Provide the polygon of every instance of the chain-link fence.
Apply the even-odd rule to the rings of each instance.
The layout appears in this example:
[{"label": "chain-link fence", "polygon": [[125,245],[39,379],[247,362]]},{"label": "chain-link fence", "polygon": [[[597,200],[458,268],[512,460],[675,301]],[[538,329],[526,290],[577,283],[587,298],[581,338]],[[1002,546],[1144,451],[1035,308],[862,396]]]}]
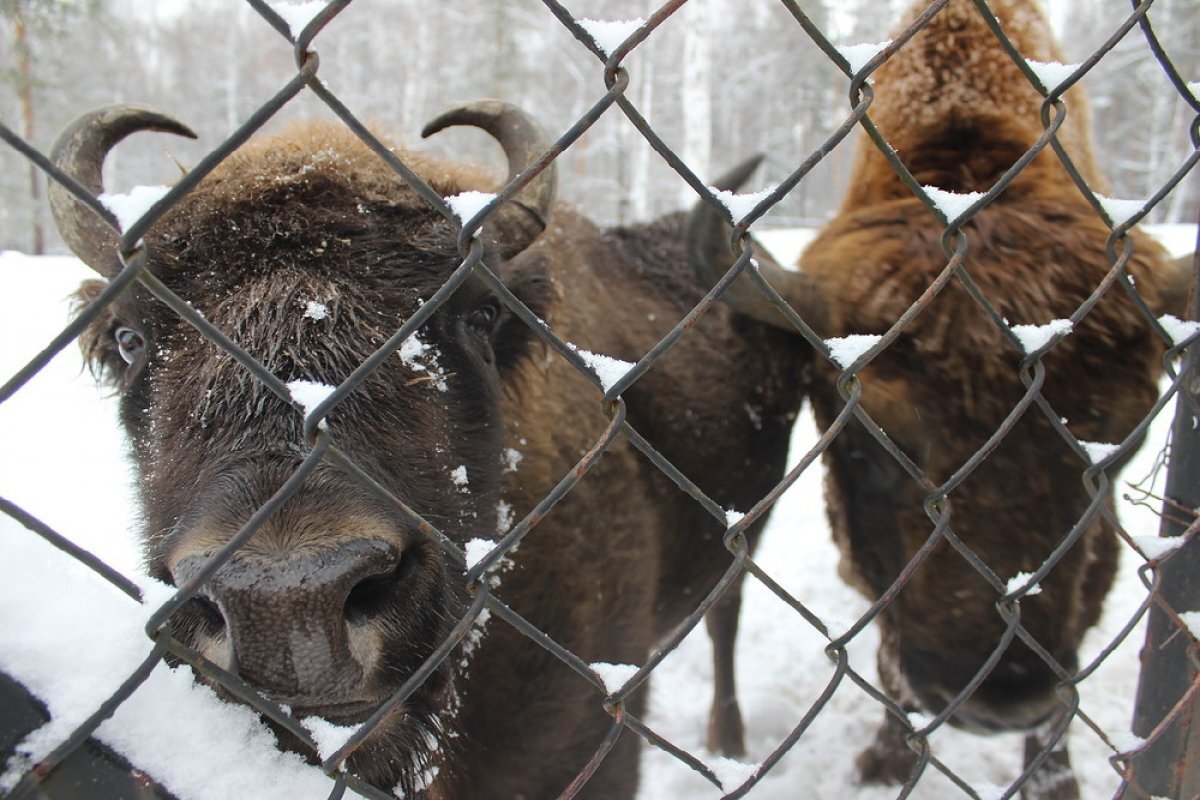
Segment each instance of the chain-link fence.
[{"label": "chain-link fence", "polygon": [[[147,647],[114,694],[70,730],[26,741],[42,716],[17,683],[4,683],[5,791],[11,796],[160,796],[168,791],[90,738],[167,659],[263,714],[278,737],[333,779],[327,796],[612,797],[635,793],[638,749],[665,753],[727,797],[752,796],[793,751],[828,747],[811,732],[850,695],[889,720],[858,762],[864,778],[895,783],[885,796],[907,796],[938,779],[954,797],[1077,797],[1065,746],[1067,727],[1091,729],[1110,754],[1108,765],[1075,763],[1079,773],[1112,767],[1121,797],[1198,797],[1196,609],[1197,405],[1196,325],[1173,318],[1196,319],[1194,267],[1169,261],[1130,229],[1183,183],[1200,157],[1200,99],[1155,35],[1153,1],[1131,4],[1125,23],[1082,65],[1055,65],[1023,2],[938,0],[882,44],[838,49],[795,1],[781,0],[809,45],[821,49],[848,81],[849,108],[836,132],[778,184],[752,196],[715,192],[661,137],[627,91],[637,49],[679,19],[684,0],[668,1],[642,21],[594,23],[549,0],[544,8],[593,56],[605,89],[559,138],[529,147],[528,131],[493,105],[440,122],[487,127],[514,160],[506,186],[465,208],[442,188],[477,189],[380,140],[320,77],[320,31],[356,10],[348,0],[290,8],[248,0],[295,51],[296,75],[175,184],[124,218],[95,195],[104,153],[132,129],[187,130],[145,114],[51,157],[0,123],[3,140],[52,179],[79,228],[65,239],[108,279],[85,290],[77,318],[0,389],[5,403],[81,335],[121,389],[147,511],[148,548],[179,591],[150,601],[147,591],[4,498],[4,513],[147,607]],[[1131,205],[1111,202],[1073,119],[1073,87],[1125,37],[1141,37],[1188,108],[1192,153],[1152,197]],[[304,300],[292,285],[259,297],[254,252],[185,281],[188,259],[243,247],[242,219],[274,226],[268,238],[308,271],[335,259],[380,295],[379,276],[407,282],[403,316],[376,315],[334,384],[303,396],[305,355],[250,343],[249,327],[286,324],[267,307]],[[352,182],[387,172],[409,197],[293,221],[273,205],[240,205],[235,153],[302,92],[315,95],[371,154],[339,163]],[[695,213],[601,233],[548,204],[555,161],[606,115],[622,115],[697,196]],[[793,622],[820,636],[833,671],[821,690],[768,751],[744,754],[729,651],[743,581],[778,598]],[[870,608],[841,627],[778,579],[779,566],[756,559],[752,544],[768,513],[823,457],[844,574],[870,597]],[[792,273],[750,245],[755,223],[858,130],[867,131],[844,209]],[[716,699],[709,745],[730,758],[675,743],[643,714],[647,682],[706,616],[714,642]],[[1114,473],[1170,401],[1178,403],[1163,511],[1165,546],[1128,533],[1113,512]],[[1078,692],[1149,617],[1133,736],[1120,741],[1091,717]],[[975,786],[939,756],[939,736],[954,723],[982,732],[1028,731],[1024,764],[1001,785]],[[339,541],[388,542],[402,530],[403,553],[355,567],[330,590],[340,632],[391,626],[389,634],[316,634],[331,622],[315,580],[329,563],[295,567],[315,526]],[[942,36],[967,90],[943,93],[955,112],[927,131],[914,108],[887,106],[890,87],[914,81],[924,36]],[[1139,562],[1145,600],[1117,611],[1125,621],[1093,658],[1077,663],[1078,640],[1096,620],[1118,556]],[[1005,150],[1011,120],[978,106],[988,95],[984,48],[1032,88],[996,90],[1036,132]],[[920,286],[820,266],[866,250],[880,261],[935,257]],[[1073,295],[1020,305],[1058,285],[1041,282],[1042,261],[1087,262],[1083,247],[1104,261]],[[295,139],[257,158],[310,165],[274,175],[300,207],[319,202],[299,182],[323,148]],[[779,451],[804,397],[816,408],[820,436],[785,475]],[[252,448],[219,432],[236,405],[248,431],[283,404],[295,423]],[[447,318],[489,341],[485,369],[436,336]],[[362,244],[365,216],[388,212],[399,227],[384,256]],[[647,330],[654,340],[635,353],[603,353],[606,329]],[[849,658],[875,622],[882,630],[879,679]],[[171,416],[152,403],[193,388],[201,378],[200,404]],[[345,694],[369,662],[389,676],[366,697]],[[463,459],[446,484],[421,488],[446,451]],[[129,314],[140,309],[178,338],[154,342]],[[1005,202],[1029,217],[1014,233],[991,221]],[[922,363],[924,345],[935,338],[961,363]],[[311,299],[301,324],[322,324],[335,309]],[[74,658],[70,631],[46,636],[65,662]],[[197,332],[209,356],[171,360]],[[222,328],[224,305],[239,306],[246,328]],[[879,205],[890,211],[862,227],[838,227]],[[469,740],[474,730],[503,731],[484,751]],[[341,723],[332,729],[293,713],[293,705]],[[924,227],[931,231],[917,246],[888,239]],[[874,328],[857,325],[876,306],[889,317]],[[403,413],[371,411],[393,392]],[[973,40],[952,22],[966,19],[988,37]],[[1015,282],[990,275],[992,250]],[[171,498],[162,475],[188,473]],[[502,533],[472,536],[469,517]],[[507,460],[500,472],[469,448]],[[493,415],[525,406],[519,424]],[[716,284],[691,284],[693,265]],[[979,531],[1000,523],[999,546]],[[313,246],[309,229],[336,232]],[[463,376],[493,375],[464,390]],[[938,428],[966,419],[971,432]]]}]

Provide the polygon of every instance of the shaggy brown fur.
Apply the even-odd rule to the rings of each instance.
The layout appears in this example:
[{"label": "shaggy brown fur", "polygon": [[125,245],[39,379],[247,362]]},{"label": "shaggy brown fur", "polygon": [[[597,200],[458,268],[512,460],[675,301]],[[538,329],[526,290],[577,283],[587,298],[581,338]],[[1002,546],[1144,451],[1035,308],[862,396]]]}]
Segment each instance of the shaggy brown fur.
[{"label": "shaggy brown fur", "polygon": [[[318,126],[244,147],[156,226],[147,237],[152,272],[280,377],[336,384],[397,329],[458,265],[454,230],[351,136]],[[176,635],[296,711],[351,724],[400,686],[443,638],[469,599],[453,564],[405,514],[375,498],[333,467],[323,467],[211,582],[178,622]],[[610,425],[595,387],[472,279],[418,332],[427,349],[420,370],[396,354],[328,417],[332,441],[381,484],[459,543],[491,537],[534,509]],[[89,356],[123,390],[122,409],[138,465],[151,570],[166,581],[186,581],[287,478],[303,454],[299,415],[140,289],[118,301],[84,339]],[[703,597],[730,562],[719,524],[621,437],[588,474],[525,538],[495,592],[505,603],[585,661],[642,664],[657,640]],[[612,724],[596,688],[507,624],[492,619],[473,654],[455,653],[350,760],[351,768],[382,787],[415,796],[425,772],[436,771],[429,798],[554,797],[583,769]],[[795,348],[789,337],[718,308],[625,395],[631,424],[725,508],[746,509],[778,481],[802,387],[792,359],[768,355]],[[566,208],[556,207],[544,233],[513,259],[488,259],[507,286],[560,336],[586,350],[632,361],[638,359],[702,296],[687,267],[681,216],[634,228],[602,230]],[[630,798],[636,791],[638,739],[626,731],[579,797]],[[444,196],[490,185],[475,171],[401,153]],[[146,344],[130,366],[117,351],[120,328],[135,329]],[[323,319],[304,315],[313,300],[327,307]],[[640,692],[626,704],[630,714],[644,707]],[[451,479],[465,466],[466,487]]]},{"label": "shaggy brown fur", "polygon": [[[1010,61],[970,0],[954,0],[876,73],[870,115],[920,184],[957,192],[986,191],[1039,138],[1041,97]],[[1018,367],[1022,356],[955,279],[862,374],[863,407],[935,485],[946,482],[997,430],[1025,394]],[[1010,324],[1043,324],[1068,317],[1086,300],[1110,268],[1104,249],[1109,230],[1070,181],[1055,154],[1048,148],[966,226],[966,270]],[[802,268],[830,309],[830,335],[884,334],[946,268],[941,223],[904,185],[877,149],[863,136],[842,210],[802,256]],[[1083,515],[1091,500],[1081,480],[1085,465],[1036,405],[1027,410],[996,450],[948,496],[951,529],[1004,581],[1037,570]],[[889,694],[905,708],[940,713],[963,691],[998,645],[1006,626],[996,608],[1000,593],[943,541],[881,617],[880,675]],[[1041,394],[1081,441],[1122,442],[1154,403],[1162,347],[1118,286],[1044,359],[1046,378]],[[829,513],[845,576],[873,600],[883,594],[933,532],[924,491],[856,420],[827,451]],[[1110,523],[1096,515],[1077,542],[1041,582],[1042,592],[1020,601],[1020,622],[1059,665],[1073,671],[1082,634],[1096,621],[1116,567],[1116,543]],[[1025,644],[1014,641],[977,691],[958,706],[951,722],[978,732],[1043,730],[1063,712],[1054,671]],[[989,4],[1023,56],[1036,61],[1063,61],[1040,11],[1028,0],[997,0]],[[904,781],[917,758],[904,744],[905,726],[889,714],[877,741],[857,762],[866,781]],[[1063,746],[1037,739],[1030,756],[1053,749],[1048,761],[1024,789],[1025,797],[1070,798],[1077,792]],[[1069,117],[1059,137],[1095,191],[1104,191],[1091,152],[1083,102],[1074,89],[1066,97]],[[1154,242],[1133,233],[1136,254],[1127,270],[1152,307],[1159,303],[1163,253]],[[844,403],[835,388],[838,370],[823,364],[811,394],[819,426],[831,425]]]}]

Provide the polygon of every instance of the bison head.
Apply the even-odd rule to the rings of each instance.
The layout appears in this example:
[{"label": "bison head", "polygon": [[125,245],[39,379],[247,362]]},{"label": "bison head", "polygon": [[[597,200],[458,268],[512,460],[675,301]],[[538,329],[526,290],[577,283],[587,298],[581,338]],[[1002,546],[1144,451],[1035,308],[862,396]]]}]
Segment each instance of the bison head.
[{"label": "bison head", "polygon": [[[137,469],[149,568],[154,576],[180,586],[194,579],[255,515],[266,519],[171,619],[171,634],[301,718],[316,715],[347,726],[366,719],[424,664],[466,608],[461,566],[433,534],[434,527],[456,544],[497,531],[502,439],[501,399],[504,380],[533,334],[474,274],[415,333],[398,342],[394,334],[459,269],[458,228],[355,137],[331,126],[307,125],[243,147],[214,169],[151,228],[144,239],[146,280],[129,288],[103,309],[81,340],[92,367],[119,390],[121,415]],[[449,667],[442,666],[389,715],[351,758],[350,766],[372,782],[410,792],[443,740],[447,721],[439,716],[454,692]],[[320,428],[335,449],[282,504],[267,505],[310,452],[301,411],[160,301],[168,288],[285,384],[338,386],[375,353],[384,358],[327,416]],[[533,258],[523,267],[511,260],[541,233],[553,199],[553,173],[546,170],[484,223],[485,262],[535,314],[546,297],[547,280]],[[85,115],[56,144],[54,162],[93,193],[102,194],[101,168],[108,150],[130,133],[149,129],[188,134],[182,124],[145,108],[112,107]],[[433,122],[427,132],[457,123],[479,126],[498,139],[508,155],[511,178],[547,146],[537,125],[512,107],[487,101],[455,110]],[[60,231],[77,254],[108,279],[122,270],[115,233],[64,189],[56,187],[52,203]],[[467,168],[403,152],[401,160],[443,197],[488,184]],[[107,281],[90,281],[79,292],[84,304],[96,299]],[[353,477],[349,461],[372,480]]]}]

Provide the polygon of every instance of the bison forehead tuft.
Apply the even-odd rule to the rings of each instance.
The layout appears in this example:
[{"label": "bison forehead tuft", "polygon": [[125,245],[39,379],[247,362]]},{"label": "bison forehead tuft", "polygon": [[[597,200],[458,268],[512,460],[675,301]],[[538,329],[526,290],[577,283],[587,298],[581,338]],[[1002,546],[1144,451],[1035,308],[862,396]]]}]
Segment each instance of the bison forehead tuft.
[{"label": "bison forehead tuft", "polygon": [[[276,196],[278,192],[301,191],[324,180],[354,188],[365,205],[363,210],[351,205],[348,209],[363,215],[373,203],[404,204],[409,210],[428,207],[388,164],[343,126],[311,122],[293,126],[276,136],[258,139],[246,144],[219,166],[205,182],[203,190],[222,205],[253,195]],[[419,153],[391,148],[396,155],[442,196],[490,187],[495,181],[474,167],[438,160]]]},{"label": "bison forehead tuft", "polygon": [[[174,278],[179,290],[203,294],[219,287],[234,288],[250,275],[295,268],[337,279],[401,281],[428,296],[460,261],[455,245],[457,228],[403,181],[393,169],[349,132],[311,123],[239,149],[176,206],[152,229],[149,239],[155,263],[165,279]],[[436,192],[443,195],[489,187],[492,182],[477,171],[401,151],[403,162],[419,173]]]}]

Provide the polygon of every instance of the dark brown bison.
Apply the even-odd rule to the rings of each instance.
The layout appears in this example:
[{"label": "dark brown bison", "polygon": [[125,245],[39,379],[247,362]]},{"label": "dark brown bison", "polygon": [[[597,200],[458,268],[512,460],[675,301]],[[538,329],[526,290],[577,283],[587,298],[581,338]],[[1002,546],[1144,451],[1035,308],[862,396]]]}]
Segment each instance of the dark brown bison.
[{"label": "dark brown bison", "polygon": [[[976,732],[1027,731],[1026,765],[1044,764],[1023,787],[1027,797],[1073,798],[1078,791],[1057,726],[1065,724],[1070,694],[1056,691],[1078,669],[1077,650],[1084,632],[1096,622],[1118,560],[1109,489],[1096,509],[1082,479],[1087,462],[1058,432],[1060,421],[1081,442],[1121,443],[1154,405],[1162,346],[1127,294],[1115,285],[1045,356],[1044,406],[1027,406],[981,464],[964,469],[1028,394],[1019,366],[1025,353],[957,279],[931,290],[950,262],[940,243],[945,227],[864,134],[843,206],[800,259],[800,273],[785,272],[764,257],[761,270],[821,336],[883,335],[928,291],[927,304],[861,372],[861,406],[928,481],[920,481],[855,418],[826,450],[828,510],[846,578],[873,600],[902,585],[880,616],[879,672],[887,693],[905,710],[948,715],[951,723]],[[870,117],[920,184],[959,194],[986,191],[1029,150],[1042,133],[1042,98],[1002,48],[972,1],[953,0],[875,73]],[[1009,323],[1039,326],[1073,316],[1111,269],[1104,247],[1111,231],[1074,185],[1049,147],[1030,162],[1001,194],[965,224],[965,271]],[[857,760],[865,782],[906,781],[918,756],[905,744],[910,722],[889,712],[876,740]],[[1063,61],[1044,17],[1028,0],[997,0],[989,5],[1023,57],[1042,62]],[[1133,232],[1134,253],[1125,270],[1152,308],[1178,304],[1180,294],[1158,244]],[[1092,154],[1083,101],[1075,88],[1066,94],[1070,117],[1057,136],[1095,192],[1106,189]],[[1038,572],[1079,523],[1079,537],[1040,581],[1040,591],[1019,599],[1019,624],[1037,646],[1018,636],[1003,646],[1011,627],[997,606],[1013,578]],[[830,427],[847,403],[836,386],[841,369],[822,359],[814,374],[812,400],[819,426]],[[783,318],[744,278],[729,296],[744,313],[783,325]],[[937,519],[988,567],[986,578],[935,526]],[[902,570],[933,537],[942,537],[906,583],[897,585]]]},{"label": "dark brown bison", "polygon": [[[389,494],[382,494],[327,459],[173,618],[173,634],[299,717],[317,716],[345,726],[358,725],[418,671],[469,608],[462,565],[439,546],[430,524],[462,549],[472,540],[491,541],[534,510],[612,425],[596,384],[560,355],[476,274],[328,414],[324,423],[333,446]],[[337,386],[440,289],[459,265],[458,229],[356,138],[338,127],[307,125],[242,146],[158,221],[145,236],[149,272],[284,382]],[[160,579],[181,585],[195,575],[295,472],[307,452],[302,414],[138,285],[111,304],[82,340],[89,359],[121,393],[121,413],[137,468],[149,568]],[[656,642],[695,606],[732,562],[721,538],[726,527],[620,435],[575,487],[539,521],[491,578],[497,598],[585,661],[642,665]],[[376,785],[405,794],[440,798],[556,797],[588,763],[612,725],[596,687],[506,622],[491,618],[475,645],[453,653],[349,756],[349,768]],[[631,362],[641,357],[703,296],[686,259],[682,213],[640,226],[602,229],[554,201],[553,169],[544,172],[483,223],[484,263],[545,326],[580,349]],[[800,376],[785,357],[790,338],[716,307],[623,395],[630,425],[724,509],[749,509],[782,475],[787,436],[801,397]],[[61,136],[54,160],[97,194],[104,156],[122,137],[139,130],[187,131],[181,124],[143,108],[113,107],[86,115]],[[511,178],[549,147],[535,124],[511,106],[487,102],[450,112],[431,127],[470,123],[491,133],[506,150]],[[53,203],[62,234],[83,260],[107,277],[118,269],[113,234],[60,189]],[[737,589],[710,619],[719,636],[718,737],[734,750],[740,738],[730,672]],[[579,796],[627,799],[638,785],[638,737],[627,729]],[[473,169],[397,150],[401,159],[443,197],[488,188],[492,182]],[[86,302],[104,287],[96,281],[80,290]],[[624,706],[629,714],[643,709],[641,691]]]}]

